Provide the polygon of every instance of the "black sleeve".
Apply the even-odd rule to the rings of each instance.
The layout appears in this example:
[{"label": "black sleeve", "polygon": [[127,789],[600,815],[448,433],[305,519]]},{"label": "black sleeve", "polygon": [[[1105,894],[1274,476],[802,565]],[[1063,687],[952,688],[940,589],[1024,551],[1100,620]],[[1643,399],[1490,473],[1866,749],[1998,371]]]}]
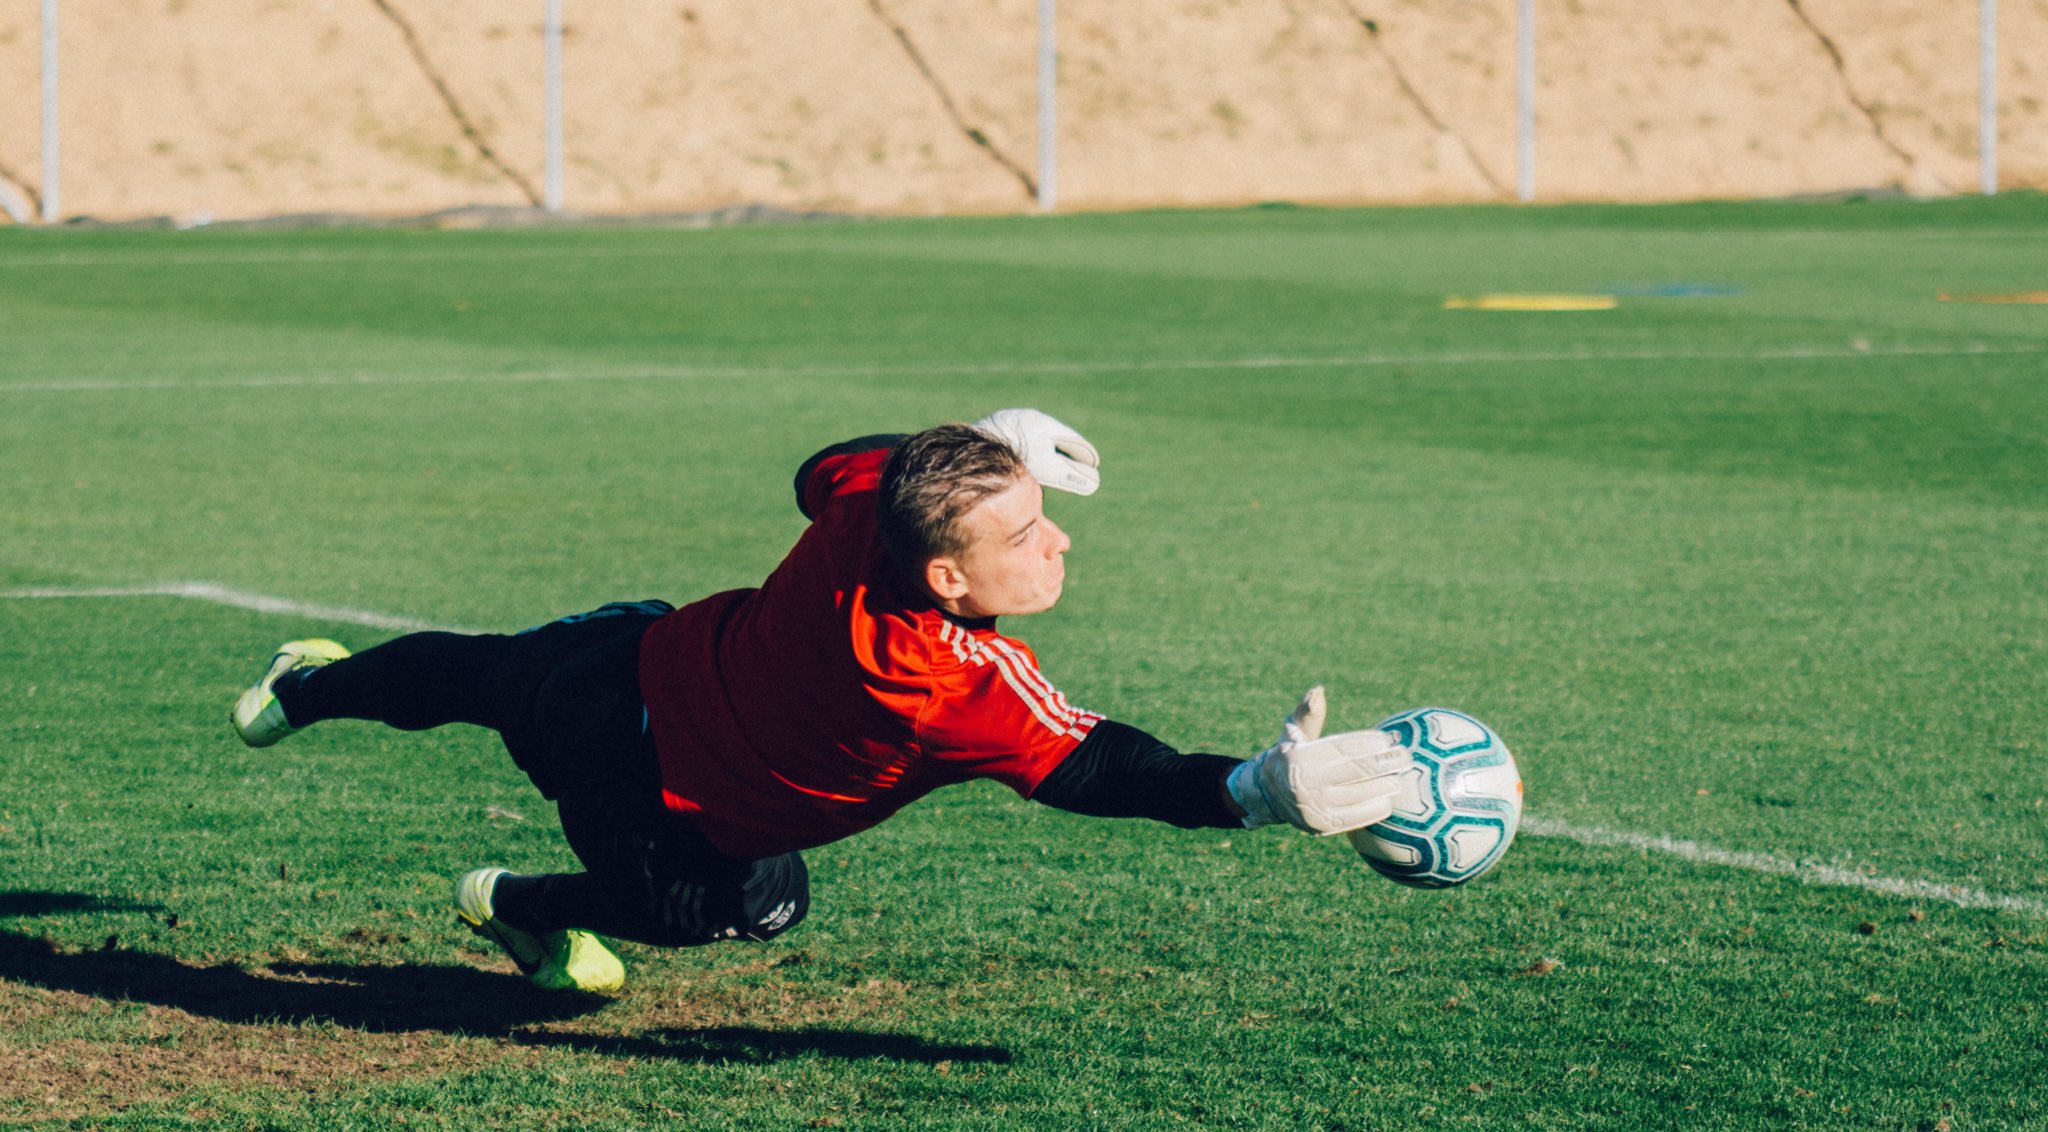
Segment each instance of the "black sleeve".
[{"label": "black sleeve", "polygon": [[798,507],[806,519],[815,518],[805,506],[805,489],[812,474],[821,463],[831,457],[893,447],[905,438],[908,434],[874,434],[835,444],[816,453],[807,459],[798,470],[794,479],[794,489]]},{"label": "black sleeve", "polygon": [[1210,754],[1182,754],[1143,730],[1105,719],[1034,789],[1030,799],[1070,812],[1099,817],[1146,817],[1186,828],[1242,828],[1242,821],[1224,802],[1222,779],[1241,760]]}]

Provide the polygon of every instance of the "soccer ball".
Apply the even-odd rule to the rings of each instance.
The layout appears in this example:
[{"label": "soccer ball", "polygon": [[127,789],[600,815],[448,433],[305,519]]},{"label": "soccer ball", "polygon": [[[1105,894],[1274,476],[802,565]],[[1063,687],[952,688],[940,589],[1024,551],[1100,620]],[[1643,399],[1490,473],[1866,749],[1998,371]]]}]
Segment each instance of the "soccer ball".
[{"label": "soccer ball", "polygon": [[1468,881],[1490,870],[1507,850],[1516,832],[1522,807],[1522,782],[1511,751],[1492,730],[1474,718],[1448,709],[1431,707],[1402,712],[1376,725],[1412,753],[1415,764],[1405,777],[1392,814],[1387,820],[1347,834],[1352,845],[1373,869],[1401,883],[1422,887],[1447,887]]}]

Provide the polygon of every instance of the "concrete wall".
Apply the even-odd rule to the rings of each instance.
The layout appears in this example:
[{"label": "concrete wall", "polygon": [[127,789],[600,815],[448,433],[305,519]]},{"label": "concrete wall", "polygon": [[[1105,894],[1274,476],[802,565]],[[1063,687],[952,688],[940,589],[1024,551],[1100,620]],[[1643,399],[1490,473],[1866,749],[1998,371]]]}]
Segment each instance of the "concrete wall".
[{"label": "concrete wall", "polygon": [[[466,204],[534,204],[543,184],[541,0],[62,0],[62,205],[66,215],[241,217],[316,210],[399,216]],[[1035,0],[567,0],[566,204],[582,213],[685,211],[742,203],[883,213],[1029,211],[1036,163]],[[1280,200],[1329,203],[1505,200],[1515,190],[1514,0],[1063,0],[1059,204],[1071,210]],[[1539,200],[1645,200],[1815,193],[1889,187],[1930,195],[1977,189],[1977,0],[1538,0]],[[2048,186],[2048,0],[2001,2],[2001,183]],[[0,178],[33,201],[40,186],[39,0],[0,0]]]}]

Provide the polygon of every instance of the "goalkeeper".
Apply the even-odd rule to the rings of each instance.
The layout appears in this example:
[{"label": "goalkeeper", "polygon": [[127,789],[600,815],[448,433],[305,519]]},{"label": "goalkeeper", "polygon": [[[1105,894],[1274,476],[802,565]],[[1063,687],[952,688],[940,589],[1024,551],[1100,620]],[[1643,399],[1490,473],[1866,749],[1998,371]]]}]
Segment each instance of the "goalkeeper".
[{"label": "goalkeeper", "polygon": [[1068,537],[1043,511],[1041,485],[1087,495],[1100,484],[1096,452],[1081,436],[1042,412],[1020,409],[906,436],[872,436],[819,451],[797,471],[794,490],[809,527],[761,587],[718,593],[677,610],[660,601],[614,604],[511,635],[420,632],[351,655],[331,640],[290,641],[232,711],[237,733],[259,748],[325,719],[366,719],[413,731],[459,721],[489,727],[558,811],[566,839],[586,872],[537,876],[481,867],[457,881],[458,917],[502,946],[536,984],[605,992],[623,984],[623,968],[599,935],[668,947],[771,938],[801,922],[809,903],[803,851],[868,829],[934,789],[976,778],[994,779],[1033,801],[1089,816],[1150,818],[1189,828],[1289,824],[1312,833],[1338,833],[1385,819],[1408,754],[1377,730],[1321,738],[1322,691],[1312,690],[1286,722],[1279,742],[1249,760],[1180,752],[1141,730],[1075,707],[1041,674],[1031,649],[996,629],[997,618],[1050,610],[1062,593]]}]

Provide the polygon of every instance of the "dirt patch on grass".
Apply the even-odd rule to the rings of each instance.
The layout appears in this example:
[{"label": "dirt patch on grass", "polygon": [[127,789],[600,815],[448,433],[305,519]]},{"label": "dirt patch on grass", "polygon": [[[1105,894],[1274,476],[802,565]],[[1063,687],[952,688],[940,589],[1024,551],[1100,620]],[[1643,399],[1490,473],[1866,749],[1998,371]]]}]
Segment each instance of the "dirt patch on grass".
[{"label": "dirt patch on grass", "polygon": [[[6,985],[0,995],[0,1043],[0,1118],[67,1120],[153,1103],[173,1104],[190,1100],[195,1090],[270,1089],[305,1095],[379,1080],[436,1075],[506,1062],[531,1064],[541,1052],[506,1039],[430,1033],[378,1033],[321,1025],[230,1023],[169,1007],[108,1002],[75,992]],[[89,1031],[89,1036],[54,1036],[58,1028]]]},{"label": "dirt patch on grass", "polygon": [[323,1093],[391,1081],[459,1073],[505,1064],[528,1066],[583,1056],[717,1063],[774,1061],[794,1057],[941,1062],[1007,1062],[1011,1054],[1000,1047],[936,1043],[916,1034],[912,1017],[926,998],[912,983],[852,974],[826,982],[785,977],[781,968],[806,962],[804,955],[758,956],[711,970],[681,970],[650,952],[636,956],[633,989],[619,999],[543,993],[528,986],[501,963],[492,971],[463,965],[279,962],[264,966],[204,965],[136,951],[68,949],[38,938],[0,933],[0,1122],[77,1120],[151,1104],[206,1112],[227,1100],[291,1106]]},{"label": "dirt patch on grass", "polygon": [[277,1090],[305,1094],[387,1079],[439,1075],[503,1062],[530,1063],[544,1055],[508,1036],[515,1025],[586,1014],[601,1007],[601,999],[541,994],[515,977],[470,968],[368,963],[277,963],[271,966],[206,965],[123,948],[69,949],[42,938],[0,933],[0,1120],[59,1120],[115,1112],[141,1104],[185,1102],[195,1091]]}]

